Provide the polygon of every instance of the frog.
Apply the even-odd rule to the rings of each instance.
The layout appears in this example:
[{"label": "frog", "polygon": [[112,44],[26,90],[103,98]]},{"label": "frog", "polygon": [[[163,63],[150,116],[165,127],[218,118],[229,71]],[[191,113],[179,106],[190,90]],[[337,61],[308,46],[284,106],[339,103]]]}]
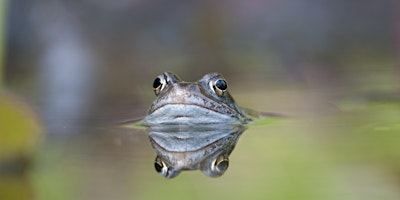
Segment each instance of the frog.
[{"label": "frog", "polygon": [[187,82],[182,80],[175,74],[171,72],[165,72],[155,77],[153,84],[153,90],[156,97],[148,110],[146,116],[140,123],[145,126],[184,124],[245,124],[252,120],[246,113],[244,109],[239,108],[235,101],[228,91],[228,84],[225,78],[220,73],[214,72],[205,74],[202,78],[194,82]]}]

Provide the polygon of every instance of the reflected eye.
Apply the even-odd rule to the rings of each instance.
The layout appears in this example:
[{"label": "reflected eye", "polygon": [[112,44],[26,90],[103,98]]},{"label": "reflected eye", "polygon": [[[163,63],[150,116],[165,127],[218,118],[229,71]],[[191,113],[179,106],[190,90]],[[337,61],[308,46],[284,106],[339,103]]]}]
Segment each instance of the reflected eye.
[{"label": "reflected eye", "polygon": [[229,165],[229,161],[228,158],[222,155],[220,155],[214,162],[212,166],[211,165],[211,169],[214,171],[218,171],[216,172],[222,173],[226,171]]},{"label": "reflected eye", "polygon": [[222,79],[219,79],[214,82],[215,83],[210,82],[210,88],[219,96],[223,96],[224,92],[226,92],[227,88],[227,83],[226,81]]},{"label": "reflected eye", "polygon": [[153,89],[156,95],[158,95],[164,88],[166,84],[166,81],[164,77],[160,76],[156,78],[153,83]]},{"label": "reflected eye", "polygon": [[168,172],[168,168],[165,164],[164,162],[159,159],[156,159],[154,165],[156,171],[164,176],[166,176]]}]

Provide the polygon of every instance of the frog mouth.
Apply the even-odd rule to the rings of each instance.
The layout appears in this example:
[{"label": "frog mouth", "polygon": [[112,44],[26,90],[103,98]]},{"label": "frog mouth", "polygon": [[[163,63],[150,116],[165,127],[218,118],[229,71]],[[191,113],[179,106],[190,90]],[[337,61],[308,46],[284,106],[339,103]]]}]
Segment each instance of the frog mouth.
[{"label": "frog mouth", "polygon": [[219,109],[214,109],[203,105],[195,104],[170,103],[163,105],[154,110],[155,111],[151,114],[157,114],[158,111],[161,114],[168,115],[172,117],[177,118],[185,117],[189,118],[193,117],[194,118],[202,116],[206,116],[211,117],[215,115],[221,115],[229,117],[233,117],[233,113],[229,112],[224,112]]},{"label": "frog mouth", "polygon": [[236,124],[240,123],[240,119],[237,116],[224,113],[218,112],[207,107],[201,106],[194,104],[182,104],[174,103],[176,104],[169,103],[156,108],[152,113],[148,114],[142,122],[143,125],[149,125],[149,126],[161,124]]},{"label": "frog mouth", "polygon": [[170,89],[163,94],[159,95],[156,101],[152,105],[148,111],[146,118],[144,120],[144,124],[155,124],[159,123],[164,124],[203,124],[228,123],[236,123],[241,121],[243,117],[241,113],[222,101],[207,94],[197,87],[193,87],[189,88]]},{"label": "frog mouth", "polygon": [[191,109],[195,107],[197,107],[201,109],[208,110],[203,112],[214,112],[226,115],[234,115],[235,113],[235,111],[227,106],[222,104],[216,105],[216,103],[209,103],[201,104],[186,102],[173,102],[171,103],[167,103],[154,108],[154,112],[166,106],[175,106],[177,107],[182,106],[182,108],[188,108],[186,109],[178,109],[183,112],[181,114],[183,115]]}]

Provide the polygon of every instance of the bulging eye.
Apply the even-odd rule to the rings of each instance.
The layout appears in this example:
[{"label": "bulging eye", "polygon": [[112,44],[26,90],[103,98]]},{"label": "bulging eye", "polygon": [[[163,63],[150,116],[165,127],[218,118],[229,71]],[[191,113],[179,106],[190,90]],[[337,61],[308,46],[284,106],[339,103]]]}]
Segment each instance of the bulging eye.
[{"label": "bulging eye", "polygon": [[177,171],[167,166],[167,165],[164,161],[163,162],[159,156],[157,156],[154,163],[155,170],[160,174],[166,178],[169,178],[167,179],[173,178],[179,175],[180,171]]},{"label": "bulging eye", "polygon": [[215,87],[223,91],[225,91],[227,88],[227,84],[225,80],[219,79],[221,80],[217,80],[215,83]]},{"label": "bulging eye", "polygon": [[154,80],[153,85],[153,89],[156,95],[157,95],[165,88],[166,82],[165,78],[161,76],[159,76]]},{"label": "bulging eye", "polygon": [[227,88],[227,83],[226,81],[222,79],[219,79],[214,82],[210,82],[210,88],[219,96],[224,96],[222,95],[226,92]]},{"label": "bulging eye", "polygon": [[157,157],[154,164],[155,170],[160,174],[164,176],[167,176],[168,171],[168,167],[166,165],[162,160]]},{"label": "bulging eye", "polygon": [[229,161],[228,158],[222,155],[218,156],[216,160],[213,163],[211,167],[211,170],[215,172],[221,173],[221,174],[226,171],[229,165]]}]

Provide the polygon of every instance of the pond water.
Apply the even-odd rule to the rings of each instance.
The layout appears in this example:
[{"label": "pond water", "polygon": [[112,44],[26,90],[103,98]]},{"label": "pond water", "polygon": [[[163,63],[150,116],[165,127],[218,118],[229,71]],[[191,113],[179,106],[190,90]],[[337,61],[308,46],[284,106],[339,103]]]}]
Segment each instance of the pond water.
[{"label": "pond water", "polygon": [[[4,37],[4,65],[0,69],[0,200],[27,199],[49,200],[170,199],[226,199],[365,200],[400,199],[400,153],[399,20],[400,6],[398,1],[384,1],[364,0],[362,5],[346,0],[328,1],[299,0],[259,1],[233,1],[228,4],[221,1],[156,1],[54,1],[36,0],[32,1],[8,1],[8,8],[1,4],[5,19]],[[171,138],[159,133],[172,130],[148,130],[144,128],[120,125],[120,121],[143,118],[155,96],[151,88],[155,77],[165,71],[175,72],[185,81],[196,81],[208,72],[222,72],[228,83],[230,92],[238,106],[264,112],[276,113],[284,117],[271,118],[241,127],[219,127],[214,130],[178,128]]]},{"label": "pond water", "polygon": [[[239,90],[231,92],[239,104],[252,105],[257,109],[279,111],[287,116],[248,125],[246,131],[240,130],[233,140],[234,150],[228,148],[229,166],[218,178],[209,176],[196,166],[191,166],[193,170],[180,172],[175,178],[168,179],[157,173],[154,161],[160,150],[156,148],[154,142],[163,147],[168,139],[160,137],[158,129],[148,132],[145,128],[121,126],[115,123],[121,118],[105,119],[98,115],[81,123],[72,126],[70,122],[61,122],[45,127],[46,133],[33,159],[33,165],[22,179],[12,179],[4,183],[13,184],[17,194],[33,195],[39,199],[154,199],[158,198],[185,199],[225,198],[236,199],[250,198],[256,199],[400,199],[399,187],[400,151],[400,103],[395,95],[376,98],[356,94],[336,101],[326,101],[322,91],[279,87],[279,90],[269,89],[264,92]],[[199,132],[178,127],[175,133],[188,140],[177,141],[181,144],[198,139],[192,135]],[[222,130],[209,134],[203,141],[215,141],[226,136],[233,136],[229,130]],[[139,111],[132,116],[143,116],[146,108],[137,108],[133,105],[125,109]],[[266,99],[258,97],[271,97]]]}]

